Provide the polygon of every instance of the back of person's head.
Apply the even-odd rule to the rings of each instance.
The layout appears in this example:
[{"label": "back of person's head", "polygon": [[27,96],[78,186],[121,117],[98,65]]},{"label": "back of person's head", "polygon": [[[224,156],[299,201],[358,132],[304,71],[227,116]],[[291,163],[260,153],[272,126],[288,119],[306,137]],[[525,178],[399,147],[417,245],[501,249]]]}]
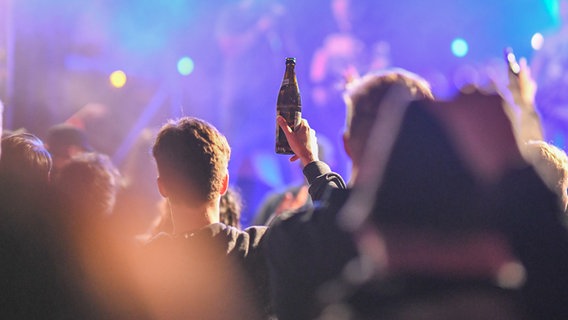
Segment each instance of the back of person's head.
[{"label": "back of person's head", "polygon": [[526,143],[525,147],[525,151],[526,160],[533,165],[537,172],[549,189],[556,193],[560,199],[561,209],[566,212],[568,204],[568,157],[564,151],[557,147],[544,141],[538,141],[534,140]]},{"label": "back of person's head", "polygon": [[120,174],[107,155],[96,153],[82,153],[75,156],[65,165],[61,169],[55,180],[56,187],[62,197],[63,205],[68,205],[70,210],[81,211],[76,213],[80,214],[88,214],[107,215],[112,213],[116,199],[116,195],[120,184]]},{"label": "back of person's head", "polygon": [[377,116],[380,116],[381,111],[388,112],[384,111],[387,107],[400,101],[409,102],[410,100],[429,99],[434,99],[428,83],[423,79],[417,75],[402,69],[390,69],[382,71],[370,73],[348,84],[344,97],[346,105],[346,120],[345,137],[351,151],[350,155],[354,162],[359,161],[373,125]]},{"label": "back of person's head", "polygon": [[228,165],[230,157],[230,147],[225,137],[213,126],[205,121],[191,117],[184,117],[179,119],[170,121],[161,128],[155,141],[152,152],[157,164],[160,187],[163,195],[166,188],[167,197],[174,203],[189,205],[210,201],[220,194],[224,180],[228,173]]},{"label": "back of person's head", "polygon": [[72,125],[66,124],[65,123],[52,126],[48,131],[46,142],[48,148],[54,159],[54,167],[59,168],[62,166],[74,155],[81,152],[92,152],[93,149],[88,141],[86,133],[81,129]]},{"label": "back of person's head", "polygon": [[93,150],[88,140],[86,133],[81,129],[72,125],[66,124],[59,124],[51,127],[48,131],[47,144],[51,152],[55,154],[65,153],[65,151],[69,146],[73,146],[77,147],[83,151],[88,152]]},{"label": "back of person's head", "polygon": [[15,134],[3,138],[1,143],[3,152],[0,162],[0,172],[2,183],[12,183],[12,187],[19,186],[23,188],[22,191],[30,191],[26,188],[43,188],[48,184],[52,165],[52,159],[50,154],[41,140],[33,134],[25,133]]},{"label": "back of person's head", "polygon": [[2,132],[2,138],[8,137],[13,135],[25,133],[29,133],[27,129],[22,127],[15,130],[5,129]]}]

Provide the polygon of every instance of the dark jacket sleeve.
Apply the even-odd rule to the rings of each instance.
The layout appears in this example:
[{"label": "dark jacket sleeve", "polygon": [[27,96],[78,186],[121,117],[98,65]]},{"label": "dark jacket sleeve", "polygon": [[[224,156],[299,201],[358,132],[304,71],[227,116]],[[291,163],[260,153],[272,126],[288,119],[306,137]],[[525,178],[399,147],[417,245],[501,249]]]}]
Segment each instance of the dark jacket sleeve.
[{"label": "dark jacket sleeve", "polygon": [[314,277],[313,252],[309,239],[308,226],[304,221],[306,213],[302,212],[292,216],[285,220],[277,219],[275,225],[270,228],[267,234],[267,243],[265,247],[269,269],[272,304],[279,320],[303,320],[312,318],[311,311],[313,307],[312,290],[311,281]]},{"label": "dark jacket sleeve", "polygon": [[357,255],[357,250],[350,234],[338,226],[336,222],[338,213],[348,196],[347,190],[333,190],[327,206],[314,208],[294,214],[287,218],[281,216],[277,217],[273,226],[268,229],[265,238],[266,243],[264,247],[267,259],[272,302],[274,309],[279,320],[294,320],[315,319],[322,311],[323,306],[318,293],[325,284],[341,275],[346,264]]},{"label": "dark jacket sleeve", "polygon": [[321,161],[314,161],[304,167],[303,172],[309,184],[309,193],[313,201],[318,201],[322,200],[326,192],[329,188],[338,189],[346,189],[346,185],[343,179],[339,174],[332,172],[329,166],[325,163]]}]

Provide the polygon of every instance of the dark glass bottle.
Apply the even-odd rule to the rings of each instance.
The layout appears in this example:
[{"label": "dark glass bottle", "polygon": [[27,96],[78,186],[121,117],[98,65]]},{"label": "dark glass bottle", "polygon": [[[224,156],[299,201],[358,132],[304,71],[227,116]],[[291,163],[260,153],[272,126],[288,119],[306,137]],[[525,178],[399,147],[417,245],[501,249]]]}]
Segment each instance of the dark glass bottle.
[{"label": "dark glass bottle", "polygon": [[[296,59],[294,58],[286,58],[286,67],[283,79],[278,96],[277,103],[277,115],[283,116],[286,120],[289,126],[293,128],[298,125],[301,119],[301,113],[302,109],[300,92],[295,71]],[[293,154],[283,131],[276,125],[276,153],[281,154]]]}]

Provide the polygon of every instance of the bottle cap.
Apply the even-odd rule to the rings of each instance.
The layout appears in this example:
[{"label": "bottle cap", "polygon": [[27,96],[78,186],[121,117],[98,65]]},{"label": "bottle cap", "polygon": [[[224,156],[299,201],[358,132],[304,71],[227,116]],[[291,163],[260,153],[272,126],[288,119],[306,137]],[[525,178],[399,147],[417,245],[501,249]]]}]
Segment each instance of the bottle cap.
[{"label": "bottle cap", "polygon": [[292,57],[287,57],[286,60],[286,64],[291,63],[295,64],[296,62],[296,58]]}]

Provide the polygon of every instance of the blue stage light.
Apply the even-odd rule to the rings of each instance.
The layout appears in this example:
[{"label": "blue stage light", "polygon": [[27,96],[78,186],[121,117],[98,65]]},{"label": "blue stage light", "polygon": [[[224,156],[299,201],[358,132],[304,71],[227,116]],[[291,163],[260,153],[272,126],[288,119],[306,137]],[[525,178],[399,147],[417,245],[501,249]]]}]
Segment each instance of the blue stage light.
[{"label": "blue stage light", "polygon": [[452,41],[451,48],[453,54],[457,57],[463,57],[467,54],[469,49],[468,44],[464,39],[460,38],[457,38]]}]

